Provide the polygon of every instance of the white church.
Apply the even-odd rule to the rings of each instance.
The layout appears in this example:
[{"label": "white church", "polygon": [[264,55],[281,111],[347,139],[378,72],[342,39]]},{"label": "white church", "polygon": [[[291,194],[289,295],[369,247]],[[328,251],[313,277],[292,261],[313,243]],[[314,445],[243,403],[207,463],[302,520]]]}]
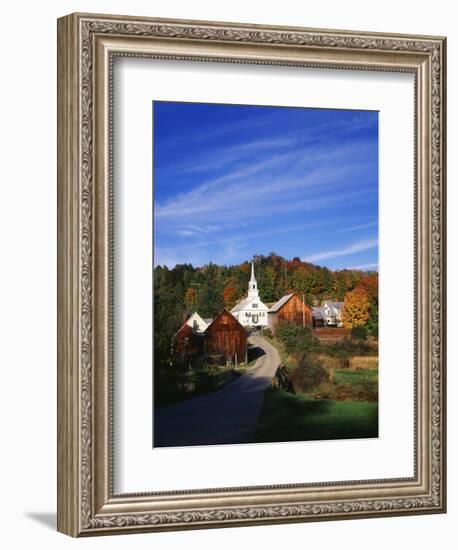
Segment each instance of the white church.
[{"label": "white church", "polygon": [[268,327],[268,315],[269,309],[260,299],[254,272],[254,264],[252,261],[251,270],[251,277],[248,286],[248,296],[240,301],[232,308],[231,313],[238,321],[241,324],[246,327]]}]

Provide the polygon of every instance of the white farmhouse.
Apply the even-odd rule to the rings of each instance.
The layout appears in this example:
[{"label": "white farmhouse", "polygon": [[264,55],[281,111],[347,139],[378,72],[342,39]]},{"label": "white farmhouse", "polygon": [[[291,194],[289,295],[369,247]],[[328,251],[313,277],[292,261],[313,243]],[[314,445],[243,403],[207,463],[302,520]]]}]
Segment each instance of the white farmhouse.
[{"label": "white farmhouse", "polygon": [[344,305],[344,302],[327,301],[323,301],[320,307],[313,307],[313,318],[315,326],[332,326],[343,327],[343,321],[342,317]]},{"label": "white farmhouse", "polygon": [[268,321],[268,315],[269,309],[260,299],[254,272],[254,264],[252,261],[251,272],[251,277],[248,286],[248,296],[237,303],[231,310],[232,315],[237,319],[239,323],[246,327],[267,327]]},{"label": "white farmhouse", "polygon": [[211,323],[213,319],[204,319],[196,312],[195,312],[187,319],[186,324],[192,328],[195,333],[203,333],[208,327]]}]

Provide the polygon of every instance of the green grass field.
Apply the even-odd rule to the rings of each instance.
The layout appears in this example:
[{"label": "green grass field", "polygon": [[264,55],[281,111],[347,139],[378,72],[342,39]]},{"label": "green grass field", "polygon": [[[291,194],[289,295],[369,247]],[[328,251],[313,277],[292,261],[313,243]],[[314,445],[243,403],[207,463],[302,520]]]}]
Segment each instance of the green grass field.
[{"label": "green grass field", "polygon": [[278,388],[268,388],[265,393],[263,408],[258,423],[255,436],[255,442],[273,442],[319,440],[334,439],[369,438],[378,437],[378,403],[356,402],[345,402],[309,399],[302,396],[292,394]]},{"label": "green grass field", "polygon": [[340,369],[335,371],[334,376],[334,382],[337,384],[360,384],[368,382],[372,382],[376,383],[378,380],[378,369],[364,369],[358,370]]}]

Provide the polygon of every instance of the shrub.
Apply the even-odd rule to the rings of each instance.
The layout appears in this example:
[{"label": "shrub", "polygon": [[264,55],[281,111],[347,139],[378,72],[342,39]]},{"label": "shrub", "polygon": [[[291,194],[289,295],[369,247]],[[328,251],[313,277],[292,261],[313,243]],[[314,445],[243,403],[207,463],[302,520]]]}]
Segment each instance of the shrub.
[{"label": "shrub", "polygon": [[277,330],[277,337],[283,342],[286,353],[291,353],[298,354],[305,351],[309,351],[315,348],[318,342],[310,328],[292,324],[284,323],[279,326]]},{"label": "shrub", "polygon": [[348,368],[350,365],[350,353],[346,350],[342,349],[344,350],[337,350],[335,354],[335,356],[338,360],[340,365],[340,368]]},{"label": "shrub", "polygon": [[326,382],[321,384],[311,392],[313,398],[322,400],[364,402],[378,402],[378,390],[377,383],[369,381],[358,384],[353,384],[349,383],[345,384],[334,384]]},{"label": "shrub", "polygon": [[356,340],[360,341],[364,341],[367,340],[368,334],[368,329],[363,325],[357,325],[359,326],[354,326],[351,330],[351,337]]},{"label": "shrub", "polygon": [[270,328],[263,328],[261,332],[263,336],[267,337],[268,338],[272,338],[273,336],[272,332]]},{"label": "shrub", "polygon": [[329,380],[329,373],[321,364],[316,356],[308,354],[301,354],[298,360],[298,365],[291,371],[290,378],[293,387],[296,392],[306,392]]},{"label": "shrub", "polygon": [[378,337],[378,305],[376,304],[371,305],[371,306],[369,310],[369,318],[365,325],[367,328],[370,334],[375,337]]},{"label": "shrub", "polygon": [[346,356],[348,358],[355,355],[376,355],[377,351],[376,347],[369,345],[366,341],[345,339],[339,342],[328,344],[321,344],[320,348],[320,352],[334,357],[338,357],[342,358]]},{"label": "shrub", "polygon": [[338,358],[333,355],[332,356],[328,354],[321,354],[317,356],[319,360],[323,367],[327,369],[328,371],[332,371],[341,368],[341,363]]}]

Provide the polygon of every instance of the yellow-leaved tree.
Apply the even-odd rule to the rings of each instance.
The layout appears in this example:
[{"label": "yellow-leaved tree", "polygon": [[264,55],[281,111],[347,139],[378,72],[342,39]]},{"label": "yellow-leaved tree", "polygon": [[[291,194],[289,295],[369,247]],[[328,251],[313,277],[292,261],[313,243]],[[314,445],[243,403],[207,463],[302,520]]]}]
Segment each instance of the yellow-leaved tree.
[{"label": "yellow-leaved tree", "polygon": [[196,290],[192,288],[188,288],[186,291],[184,300],[187,307],[192,308],[190,309],[195,309],[197,296]]},{"label": "yellow-leaved tree", "polygon": [[362,287],[357,287],[352,291],[347,293],[344,298],[343,321],[344,327],[350,329],[356,326],[363,325],[365,324],[369,317],[370,300],[366,291]]}]

